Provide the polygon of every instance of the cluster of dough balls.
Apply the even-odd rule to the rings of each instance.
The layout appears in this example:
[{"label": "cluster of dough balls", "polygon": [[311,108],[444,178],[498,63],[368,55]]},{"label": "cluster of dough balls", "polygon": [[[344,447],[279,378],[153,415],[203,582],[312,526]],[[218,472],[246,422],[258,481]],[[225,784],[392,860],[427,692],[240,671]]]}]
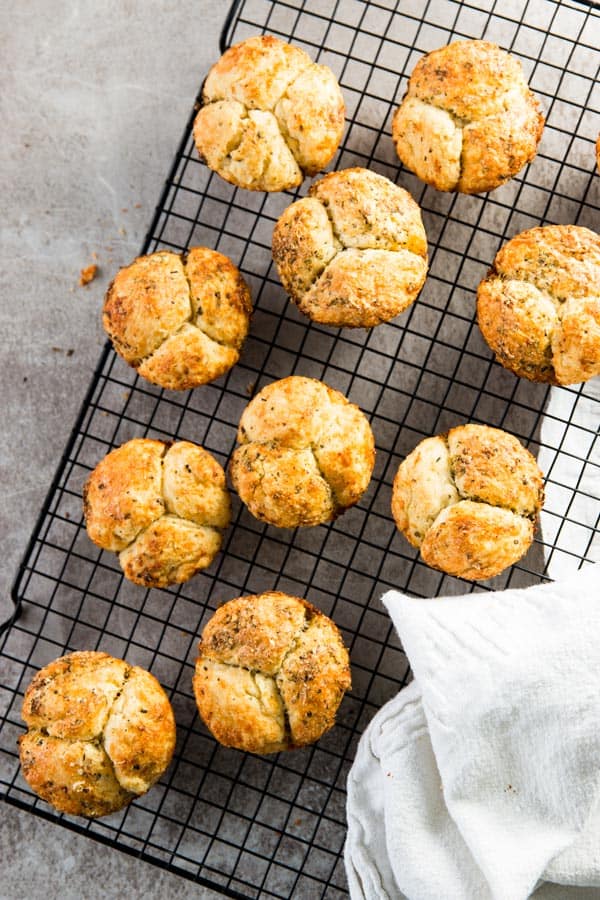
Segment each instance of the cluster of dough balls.
[{"label": "cluster of dough balls", "polygon": [[305,52],[272,36],[255,36],[231,47],[210,70],[203,87],[203,104],[194,122],[194,139],[199,153],[209,167],[226,180],[245,189],[265,191],[280,191],[300,185],[306,175],[313,175],[327,165],[337,149],[343,133],[345,105],[337,80],[328,67],[315,64]]},{"label": "cluster of dough balls", "polygon": [[252,306],[250,291],[235,265],[223,254],[204,247],[194,247],[183,255],[163,250],[139,258],[119,271],[108,289],[103,310],[103,323],[116,351],[147,380],[168,389],[183,390],[210,382],[227,372],[239,360],[239,352],[248,331]]},{"label": "cluster of dough balls", "polygon": [[307,197],[296,201],[284,211],[274,228],[272,246],[273,258],[283,285],[300,310],[313,320],[330,326],[371,327],[396,317],[415,300],[423,285],[427,274],[427,240],[418,205],[408,192],[383,176],[363,168],[358,167],[331,173],[313,184]]},{"label": "cluster of dough balls", "polygon": [[191,442],[181,441],[170,444],[159,440],[133,439],[106,455],[92,472],[84,488],[84,510],[88,535],[94,543],[106,550],[117,552],[123,572],[129,580],[146,587],[163,587],[185,581],[210,564],[221,547],[223,530],[229,525],[231,513],[230,500],[223,469],[207,451]]},{"label": "cluster of dough balls", "polygon": [[542,475],[534,458],[515,437],[499,429],[482,425],[468,424],[451,429],[447,434],[426,438],[400,464],[393,483],[392,512],[397,526],[414,547],[418,547],[424,562],[431,567],[468,580],[481,580],[491,578],[520,559],[532,544],[535,522],[543,501]]},{"label": "cluster of dough balls", "polygon": [[478,40],[457,41],[427,54],[420,59],[411,75],[406,94],[394,116],[392,134],[400,160],[422,180],[441,191],[456,191],[470,194],[490,191],[516,175],[536,154],[544,123],[537,99],[529,88],[518,60],[495,44]]},{"label": "cluster of dough balls", "polygon": [[198,709],[203,720],[216,739],[222,744],[255,753],[270,753],[296,748],[313,742],[334,725],[337,710],[344,694],[351,684],[349,657],[337,627],[326,615],[304,600],[278,592],[270,592],[256,596],[246,596],[229,601],[219,608],[203,630],[193,683]]},{"label": "cluster of dough balls", "polygon": [[[116,812],[150,789],[168,767],[175,749],[176,735],[174,712],[162,687],[150,672],[102,652],[82,650],[54,660],[36,674],[25,692],[21,713],[28,730],[18,739],[22,773],[32,790],[62,813],[95,818]],[[212,734],[221,744],[262,755],[296,748],[315,742],[333,726],[344,694],[351,686],[350,658],[335,623],[307,601],[278,592],[240,597],[224,604],[204,626],[192,683],[199,713]]]},{"label": "cluster of dough balls", "polygon": [[119,810],[150,789],[168,767],[175,747],[175,721],[169,700],[157,680],[147,671],[101,652],[79,651],[53,661],[36,674],[25,693],[21,714],[29,730],[19,740],[20,758],[24,777],[34,791],[62,813],[92,817],[103,816]]},{"label": "cluster of dough balls", "polygon": [[486,279],[480,283],[477,294],[478,324],[486,341],[501,364],[518,375],[531,380],[566,385],[582,382],[600,373],[600,236],[586,228],[569,224],[534,228],[516,236],[501,248]]},{"label": "cluster of dough balls", "polygon": [[265,387],[253,398],[241,416],[238,432],[239,446],[233,454],[230,471],[233,484],[241,499],[255,517],[278,527],[312,526],[330,521],[358,501],[369,484],[375,460],[374,437],[367,419],[357,406],[349,402],[343,395],[317,380],[300,376],[290,376]]}]

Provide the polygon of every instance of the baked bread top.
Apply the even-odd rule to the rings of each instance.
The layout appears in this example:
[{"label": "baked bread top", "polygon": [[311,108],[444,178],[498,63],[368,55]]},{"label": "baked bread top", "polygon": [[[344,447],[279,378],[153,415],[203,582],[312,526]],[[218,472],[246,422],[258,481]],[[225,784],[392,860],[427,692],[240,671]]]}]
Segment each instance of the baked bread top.
[{"label": "baked bread top", "polygon": [[393,119],[392,134],[400,160],[422,180],[442,191],[457,191],[471,194],[492,190],[514,176],[534,158],[544,125],[538,102],[528,86],[518,60],[495,44],[478,40],[457,41],[429,53],[419,60],[409,80],[407,91]]},{"label": "baked bread top", "polygon": [[185,390],[212,381],[227,372],[239,359],[239,352],[248,331],[252,306],[250,292],[236,266],[223,254],[205,247],[193,247],[185,255],[162,250],[139,258],[119,271],[107,291],[103,313],[103,323],[116,351],[148,381],[173,390]]},{"label": "baked bread top", "polygon": [[334,155],[342,136],[345,110],[343,98],[336,78],[328,67],[315,64],[304,51],[269,35],[253,36],[231,47],[210,70],[203,87],[203,104],[194,122],[194,139],[199,153],[209,167],[226,180],[242,188],[265,191],[279,191],[298,186],[306,175],[312,175],[324,168]]},{"label": "baked bread top", "polygon": [[38,672],[27,689],[23,701],[22,716],[28,727],[27,733],[20,738],[20,756],[24,776],[35,792],[62,812],[93,817],[105,815],[122,808],[153,785],[169,765],[175,745],[175,723],[171,706],[159,682],[147,671],[101,652],[81,651],[57,659]]},{"label": "baked bread top", "polygon": [[240,497],[254,516],[278,527],[310,526],[330,521],[359,500],[369,483],[375,460],[374,438],[367,419],[357,406],[349,402],[343,395],[317,380],[299,376],[291,376],[266,386],[252,400],[243,412],[238,429],[238,446],[232,457],[230,472],[233,484]]},{"label": "baked bread top", "polygon": [[340,702],[351,681],[348,653],[337,628],[331,620],[308,602],[278,591],[234,599],[220,607],[204,628],[194,675],[194,690],[200,715],[217,740],[225,745],[256,753],[272,753],[312,743],[333,725]]},{"label": "baked bread top", "polygon": [[477,295],[477,313],[479,326],[486,341],[501,364],[515,373],[530,380],[566,385],[582,382],[600,373],[600,236],[586,228],[572,225],[554,225],[530,229],[513,238],[501,248],[487,277],[479,285]]},{"label": "baked bread top", "polygon": [[272,245],[273,255],[283,286],[302,312],[315,321],[332,326],[371,327],[396,316],[415,300],[425,280],[427,269],[427,241],[419,207],[410,194],[383,176],[363,168],[355,167],[326,175],[312,186],[307,197],[293,203],[283,213],[274,227]]},{"label": "baked bread top", "polygon": [[420,548],[422,559],[432,567],[469,580],[480,580],[493,577],[522,557],[532,543],[534,523],[543,503],[542,475],[534,458],[515,437],[500,429],[482,425],[468,424],[451,429],[448,433],[424,439],[400,464],[393,484],[392,513],[397,526],[413,546]]},{"label": "baked bread top", "polygon": [[103,549],[117,552],[125,575],[129,580],[146,587],[162,587],[186,581],[198,571],[210,565],[222,542],[222,530],[228,526],[231,514],[230,503],[223,469],[206,450],[190,442],[182,441],[171,444],[152,439],[133,439],[112,451],[96,466],[85,485],[83,495],[87,531],[91,540]]}]

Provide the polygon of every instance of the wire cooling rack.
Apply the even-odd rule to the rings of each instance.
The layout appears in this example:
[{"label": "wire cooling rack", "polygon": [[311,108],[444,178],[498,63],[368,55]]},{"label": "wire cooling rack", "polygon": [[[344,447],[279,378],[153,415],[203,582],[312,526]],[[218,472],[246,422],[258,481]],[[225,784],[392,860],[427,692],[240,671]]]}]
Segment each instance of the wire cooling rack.
[{"label": "wire cooling rack", "polygon": [[[419,300],[400,319],[370,331],[333,330],[308,323],[287,300],[270,262],[272,224],[294,196],[235,191],[198,161],[188,123],[142,252],[207,244],[233,257],[252,287],[256,311],[241,362],[221,381],[184,394],[162,391],[143,381],[106,347],[13,588],[16,618],[0,645],[0,784],[6,801],[236,897],[334,898],[347,894],[341,854],[345,835],[345,781],[360,733],[377,709],[409,678],[407,662],[378,597],[393,586],[421,596],[537,582],[560,569],[579,567],[588,556],[598,525],[598,393],[593,386],[553,390],[518,379],[494,363],[474,321],[474,291],[503,241],[526,228],[545,223],[573,223],[597,228],[600,179],[594,173],[594,140],[600,130],[598,110],[598,10],[582,4],[549,0],[463,3],[451,0],[387,2],[250,0],[232,7],[222,39],[223,46],[261,31],[295,42],[337,73],[347,102],[348,128],[334,167],[367,166],[406,186],[421,204],[430,245],[430,274]],[[276,530],[255,520],[234,499],[234,520],[222,552],[211,567],[178,589],[146,591],[123,580],[115,556],[98,550],[87,538],[82,520],[81,488],[90,471],[108,450],[137,435],[200,442],[225,465],[233,448],[238,419],[250,396],[271,380],[293,373],[315,376],[343,392],[369,415],[376,436],[377,462],[372,484],[360,503],[332,525],[295,531]],[[124,812],[96,822],[60,816],[31,793],[19,772],[16,749],[23,691],[37,669],[63,653],[82,648],[103,650],[151,669],[169,691],[179,727],[175,761],[160,784]],[[336,727],[312,748],[263,759],[218,746],[198,720],[190,687],[196,648],[202,625],[220,603],[240,594],[278,589],[306,597],[334,618],[352,652],[353,689],[343,702]],[[534,547],[520,564],[485,585],[474,587],[425,568],[390,520],[391,485],[398,462],[422,438],[464,421],[484,422],[513,432],[539,457],[546,472],[546,509]],[[408,74],[422,53],[460,37],[491,39],[517,54],[548,118],[538,157],[516,179],[487,196],[449,195],[426,188],[397,162],[390,135],[391,116],[404,91]]]}]

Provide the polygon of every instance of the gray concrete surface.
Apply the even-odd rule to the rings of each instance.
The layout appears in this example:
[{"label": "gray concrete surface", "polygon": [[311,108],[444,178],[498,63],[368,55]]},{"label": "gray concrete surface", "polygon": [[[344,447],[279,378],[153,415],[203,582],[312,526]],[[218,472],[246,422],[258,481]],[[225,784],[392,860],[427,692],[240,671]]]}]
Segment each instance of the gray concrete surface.
[{"label": "gray concrete surface", "polygon": [[[104,341],[98,316],[102,297],[113,271],[138,252],[204,71],[218,54],[218,35],[228,6],[200,0],[94,0],[28,0],[17,4],[2,3],[3,29],[1,182],[3,199],[0,327],[1,331],[2,416],[0,474],[4,488],[0,514],[0,620],[8,614],[10,586]],[[214,893],[4,805],[0,812],[0,898],[52,898],[217,897]],[[78,286],[79,270],[93,262],[96,253],[100,277],[85,289]]]}]

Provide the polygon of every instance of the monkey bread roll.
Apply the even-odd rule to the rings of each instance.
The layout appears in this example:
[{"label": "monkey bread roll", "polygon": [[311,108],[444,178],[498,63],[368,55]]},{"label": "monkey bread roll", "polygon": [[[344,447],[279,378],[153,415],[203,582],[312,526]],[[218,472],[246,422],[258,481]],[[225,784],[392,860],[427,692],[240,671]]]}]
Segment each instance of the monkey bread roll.
[{"label": "monkey bread roll", "polygon": [[172,444],[150,439],[133,439],[114,450],[101,460],[89,477],[84,489],[84,510],[88,535],[93,542],[104,549],[117,552],[123,572],[129,580],[146,587],[162,587],[187,581],[198,571],[210,565],[222,544],[222,531],[230,524],[231,508],[223,469],[207,451],[191,442],[181,441]]},{"label": "monkey bread roll", "polygon": [[145,670],[102,652],[81,650],[53,661],[37,673],[25,693],[21,714],[29,729],[18,741],[23,774],[33,791],[60,811],[68,814],[95,817],[107,815],[124,807],[137,797],[147,792],[168,767],[174,750],[176,734],[173,712],[167,696],[154,676]]},{"label": "monkey bread roll", "polygon": [[349,657],[339,632],[333,621],[304,600],[277,591],[231,600],[220,607],[204,628],[193,680],[194,690],[200,716],[216,739],[224,745],[255,753],[266,754],[292,749],[314,742],[334,725],[337,711],[344,694],[351,686]]},{"label": "monkey bread roll", "polygon": [[203,104],[194,122],[194,138],[198,152],[209,167],[230,183],[249,190],[282,191],[300,185],[306,175],[313,175],[325,167],[335,154],[343,133],[345,106],[336,77],[328,67],[314,63],[306,52],[269,35],[253,36],[229,48],[208,73],[203,90]]},{"label": "monkey bread roll", "polygon": [[484,338],[501,364],[519,376],[535,381],[566,385],[583,382],[600,373],[600,237],[587,228],[570,225],[553,225],[530,229],[509,240],[497,254],[490,272],[478,287],[477,298],[478,323]]},{"label": "monkey bread roll", "polygon": [[312,320],[334,327],[371,327],[396,317],[415,300],[423,285],[427,274],[427,240],[418,205],[408,193],[383,176],[363,168],[356,167],[328,174],[311,186],[308,197],[296,201],[283,212],[274,228],[272,244],[273,256],[282,284],[298,308]]},{"label": "monkey bread roll", "polygon": [[411,75],[406,93],[393,118],[392,133],[398,155],[404,165],[424,181],[441,191],[456,191],[469,194],[490,191],[516,175],[536,154],[544,123],[537,99],[529,88],[518,60],[495,44],[479,40],[455,41],[420,58]]},{"label": "monkey bread roll", "polygon": [[298,376],[291,376],[266,386],[252,400],[243,412],[238,429],[238,446],[233,455],[230,468],[232,482],[242,501],[255,517],[278,527],[312,526],[331,521],[347,508],[357,503],[369,484],[375,460],[374,438],[367,419],[357,406],[349,402],[341,393],[314,379]]},{"label": "monkey bread roll", "polygon": [[162,250],[139,258],[119,271],[109,287],[104,303],[103,324],[116,352],[150,382],[172,390],[186,390],[210,382],[224,374],[238,361],[241,347],[248,332],[252,307],[250,291],[235,265],[223,254],[205,247],[194,247],[182,255]]},{"label": "monkey bread roll", "polygon": [[447,434],[424,439],[400,464],[393,483],[392,512],[396,525],[412,545],[419,548],[423,561],[429,566],[468,580],[481,580],[491,578],[519,560],[527,551],[533,540],[534,525],[543,502],[542,476],[535,459],[515,437],[499,429],[482,425],[468,424],[451,429]]}]

